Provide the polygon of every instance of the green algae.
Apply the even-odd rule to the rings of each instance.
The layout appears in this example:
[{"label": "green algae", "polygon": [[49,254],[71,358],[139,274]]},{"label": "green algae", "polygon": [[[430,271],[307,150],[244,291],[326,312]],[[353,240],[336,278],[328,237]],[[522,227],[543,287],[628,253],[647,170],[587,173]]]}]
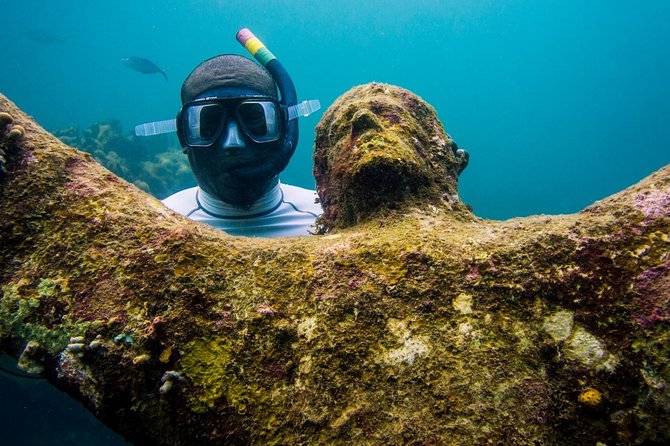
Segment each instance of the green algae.
[{"label": "green algae", "polygon": [[56,279],[41,279],[36,288],[31,287],[29,281],[22,279],[15,283],[11,282],[2,287],[2,298],[0,302],[0,328],[1,332],[20,334],[20,338],[37,342],[42,345],[53,354],[61,350],[67,345],[67,341],[70,336],[86,333],[93,324],[89,322],[74,321],[66,315],[61,316],[58,324],[45,324],[35,320],[37,315],[45,311],[39,308],[47,308],[51,306],[62,306],[65,313],[70,297],[66,279],[60,278]]},{"label": "green algae", "polygon": [[[181,367],[184,373],[185,377],[189,379],[195,388],[196,392],[189,396],[189,406],[196,412],[202,412],[213,407],[217,400],[223,396],[225,391],[229,387],[226,383],[228,373],[228,367],[231,361],[230,344],[216,339],[203,339],[194,341],[184,346],[181,359]],[[240,403],[238,401],[230,402],[234,404]]]}]

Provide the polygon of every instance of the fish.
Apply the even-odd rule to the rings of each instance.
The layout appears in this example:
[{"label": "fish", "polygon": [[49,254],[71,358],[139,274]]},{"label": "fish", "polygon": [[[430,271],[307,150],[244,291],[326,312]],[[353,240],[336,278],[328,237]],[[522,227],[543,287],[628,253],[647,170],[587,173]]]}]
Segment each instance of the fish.
[{"label": "fish", "polygon": [[43,29],[33,29],[25,32],[25,36],[34,42],[41,44],[52,45],[67,45],[67,38],[57,34],[55,34]]},{"label": "fish", "polygon": [[164,70],[155,65],[154,63],[147,59],[139,57],[125,57],[120,59],[122,63],[131,69],[144,74],[161,73],[164,77],[167,82],[168,78]]}]

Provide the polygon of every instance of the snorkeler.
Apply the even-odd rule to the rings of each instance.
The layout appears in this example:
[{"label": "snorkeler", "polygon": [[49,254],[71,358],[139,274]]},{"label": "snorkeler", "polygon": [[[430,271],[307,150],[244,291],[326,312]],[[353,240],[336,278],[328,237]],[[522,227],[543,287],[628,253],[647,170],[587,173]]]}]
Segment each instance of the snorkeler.
[{"label": "snorkeler", "polygon": [[[175,126],[182,147],[188,158],[198,186],[178,192],[162,201],[166,206],[194,220],[206,223],[232,235],[270,237],[307,235],[313,232],[315,220],[322,212],[314,191],[281,183],[278,176],[286,167],[297,146],[298,140],[298,116],[306,116],[320,107],[318,101],[305,101],[298,104],[294,85],[284,67],[248,29],[242,29],[236,37],[263,66],[239,55],[220,55],[204,61],[194,69],[184,82],[181,89],[182,107],[175,120],[144,124],[136,128],[136,134],[143,135],[162,133]],[[277,88],[282,97],[278,101]]]}]

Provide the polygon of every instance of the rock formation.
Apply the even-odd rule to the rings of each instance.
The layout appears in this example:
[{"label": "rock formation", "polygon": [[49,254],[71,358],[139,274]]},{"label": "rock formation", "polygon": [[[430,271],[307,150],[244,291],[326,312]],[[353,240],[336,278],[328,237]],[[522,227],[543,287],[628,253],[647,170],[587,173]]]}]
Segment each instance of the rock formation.
[{"label": "rock formation", "polygon": [[238,444],[384,444],[523,445],[667,444],[670,440],[670,254],[670,166],[636,184],[573,215],[532,217],[499,222],[475,218],[457,198],[457,176],[467,160],[443,131],[432,109],[410,92],[375,83],[353,91],[335,104],[318,127],[315,167],[324,204],[323,235],[280,240],[235,238],[172,213],[151,197],[105,170],[87,155],[64,145],[1,96],[3,172],[0,176],[0,336],[2,349],[78,398],[104,422],[136,444],[177,445]]}]

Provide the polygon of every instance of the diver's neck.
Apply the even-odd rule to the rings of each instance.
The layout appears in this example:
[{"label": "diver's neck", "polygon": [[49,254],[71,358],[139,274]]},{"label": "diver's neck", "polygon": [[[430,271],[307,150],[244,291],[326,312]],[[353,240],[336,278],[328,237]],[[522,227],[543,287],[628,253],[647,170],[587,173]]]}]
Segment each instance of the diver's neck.
[{"label": "diver's neck", "polygon": [[251,186],[247,184],[243,187],[227,187],[223,190],[218,191],[217,195],[211,194],[201,189],[199,191],[199,201],[201,206],[207,211],[214,214],[225,216],[237,217],[247,215],[254,215],[261,214],[274,210],[282,200],[282,194],[278,177],[276,176],[271,179],[260,184],[257,183]]}]

